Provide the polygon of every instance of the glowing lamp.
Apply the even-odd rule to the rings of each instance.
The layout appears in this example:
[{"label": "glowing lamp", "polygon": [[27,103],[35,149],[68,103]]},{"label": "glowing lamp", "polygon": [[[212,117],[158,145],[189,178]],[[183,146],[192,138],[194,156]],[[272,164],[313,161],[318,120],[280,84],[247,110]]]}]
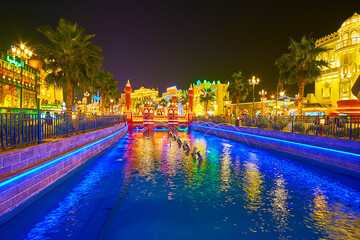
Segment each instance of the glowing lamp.
[{"label": "glowing lamp", "polygon": [[13,54],[14,53],[16,52],[16,48],[14,46],[12,49]]}]

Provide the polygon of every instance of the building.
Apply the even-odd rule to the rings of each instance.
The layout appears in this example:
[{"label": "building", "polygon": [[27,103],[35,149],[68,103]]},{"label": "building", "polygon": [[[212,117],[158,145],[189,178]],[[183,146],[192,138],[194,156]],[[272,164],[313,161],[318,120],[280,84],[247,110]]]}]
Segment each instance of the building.
[{"label": "building", "polygon": [[[139,89],[135,90],[132,92],[131,93],[131,108],[132,110],[137,112],[141,106],[142,105],[146,103],[150,103],[156,99],[158,98],[159,94],[158,90],[156,90],[153,88],[148,88],[142,87]],[[121,104],[125,102],[125,94],[121,94],[120,102]],[[122,109],[122,110],[123,111],[125,109]],[[123,108],[123,106],[122,107],[119,108]]]},{"label": "building", "polygon": [[317,40],[315,45],[318,47],[327,47],[329,50],[321,54],[320,58],[328,62],[330,66],[322,69],[321,76],[315,81],[315,97],[317,102],[326,106],[335,108],[339,113],[348,114],[360,114],[360,101],[355,97],[351,91],[351,89],[360,74],[360,16],[356,12],[354,15],[344,21],[340,28],[335,32]]},{"label": "building", "polygon": [[37,59],[35,58],[28,61],[30,66],[40,71],[40,82],[39,107],[42,109],[55,110],[59,110],[65,107],[65,103],[63,101],[63,90],[61,87],[57,87],[53,85],[49,85],[45,83],[45,79],[47,75],[47,73],[42,69],[43,63]]},{"label": "building", "polygon": [[200,116],[205,114],[204,104],[200,102],[200,97],[204,88],[210,88],[215,94],[215,100],[209,103],[208,110],[208,114],[217,116],[220,115],[230,115],[230,107],[231,103],[227,89],[229,85],[228,83],[221,83],[219,80],[211,82],[206,80],[201,81],[197,79],[197,82],[192,85],[194,92],[194,111],[195,115]]},{"label": "building", "polygon": [[40,78],[40,71],[34,68],[28,64],[28,62],[21,59],[15,56],[12,56],[6,53],[0,52],[0,107],[4,108],[33,108],[31,109],[39,108]]}]

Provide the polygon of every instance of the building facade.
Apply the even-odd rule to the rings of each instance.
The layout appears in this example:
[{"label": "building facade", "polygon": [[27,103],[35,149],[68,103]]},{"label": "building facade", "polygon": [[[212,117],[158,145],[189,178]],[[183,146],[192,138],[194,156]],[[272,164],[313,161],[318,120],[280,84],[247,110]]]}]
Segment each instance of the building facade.
[{"label": "building facade", "polygon": [[228,115],[230,112],[230,107],[231,103],[228,90],[229,83],[221,83],[219,80],[211,82],[206,80],[201,81],[199,80],[192,85],[194,92],[194,114],[198,116],[206,115],[205,114],[204,104],[200,102],[200,97],[203,93],[202,90],[206,88],[210,88],[215,94],[215,98],[213,102],[209,102],[208,109],[208,114],[217,116],[222,115]]},{"label": "building facade", "polygon": [[40,79],[40,71],[32,67],[26,62],[14,56],[1,52],[0,53],[0,107],[5,108],[39,108]]},{"label": "building facade", "polygon": [[344,109],[343,106],[347,106],[356,110],[358,103],[356,98],[351,91],[351,89],[360,74],[360,16],[356,13],[346,20],[337,31],[316,41],[316,47],[325,47],[329,50],[321,54],[320,58],[328,62],[329,64],[329,68],[326,67],[322,69],[322,73],[315,83],[315,97],[317,102],[336,109],[341,113]]}]

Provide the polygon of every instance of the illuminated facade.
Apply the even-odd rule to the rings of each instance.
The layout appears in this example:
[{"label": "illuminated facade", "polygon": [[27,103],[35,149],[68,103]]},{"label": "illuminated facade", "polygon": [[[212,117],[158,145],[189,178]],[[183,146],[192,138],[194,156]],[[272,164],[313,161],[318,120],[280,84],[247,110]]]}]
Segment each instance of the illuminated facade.
[{"label": "illuminated facade", "polygon": [[34,68],[40,71],[40,92],[39,96],[40,100],[40,108],[43,109],[47,109],[52,110],[61,109],[63,104],[63,89],[59,87],[55,87],[54,85],[47,85],[45,82],[45,78],[47,74],[42,68],[42,62],[36,59],[32,59],[30,60],[29,61],[29,65]]},{"label": "illuminated facade", "polygon": [[321,54],[320,58],[328,62],[330,66],[329,68],[326,67],[322,69],[322,73],[315,83],[315,97],[317,102],[332,107],[337,108],[339,112],[343,112],[346,113],[342,107],[344,105],[349,105],[353,110],[359,107],[358,111],[360,112],[360,105],[351,91],[353,85],[360,74],[360,16],[356,13],[342,24],[338,31],[322,38],[318,39],[315,46],[319,47],[319,46],[328,48],[329,50]]},{"label": "illuminated facade", "polygon": [[40,77],[40,71],[32,67],[23,60],[15,56],[0,52],[0,107],[17,108],[39,108]]},{"label": "illuminated facade", "polygon": [[[159,94],[158,90],[152,89],[154,88],[148,88],[142,87],[139,89],[135,90],[132,92],[131,93],[131,108],[129,108],[136,112],[138,111],[142,104],[150,102],[158,98]],[[125,102],[125,94],[121,94],[120,102],[123,103]],[[128,80],[128,84],[130,85],[130,83]],[[123,106],[120,108],[124,108]]]},{"label": "illuminated facade", "polygon": [[213,102],[209,102],[208,110],[208,114],[217,116],[220,115],[226,115],[230,114],[231,103],[227,89],[229,85],[228,84],[224,84],[219,81],[214,81],[212,82],[204,80],[202,83],[199,79],[197,82],[193,84],[194,96],[194,114],[197,116],[205,115],[204,104],[200,102],[200,96],[204,88],[210,88],[215,94],[215,99]]}]

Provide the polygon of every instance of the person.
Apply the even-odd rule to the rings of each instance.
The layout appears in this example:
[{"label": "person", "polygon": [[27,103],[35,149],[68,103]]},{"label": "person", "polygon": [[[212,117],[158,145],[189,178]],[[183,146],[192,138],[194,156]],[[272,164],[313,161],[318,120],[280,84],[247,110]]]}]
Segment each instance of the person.
[{"label": "person", "polygon": [[48,138],[51,136],[51,131],[52,125],[53,123],[52,118],[49,111],[47,111],[45,117],[46,128],[45,130],[47,139]]}]

